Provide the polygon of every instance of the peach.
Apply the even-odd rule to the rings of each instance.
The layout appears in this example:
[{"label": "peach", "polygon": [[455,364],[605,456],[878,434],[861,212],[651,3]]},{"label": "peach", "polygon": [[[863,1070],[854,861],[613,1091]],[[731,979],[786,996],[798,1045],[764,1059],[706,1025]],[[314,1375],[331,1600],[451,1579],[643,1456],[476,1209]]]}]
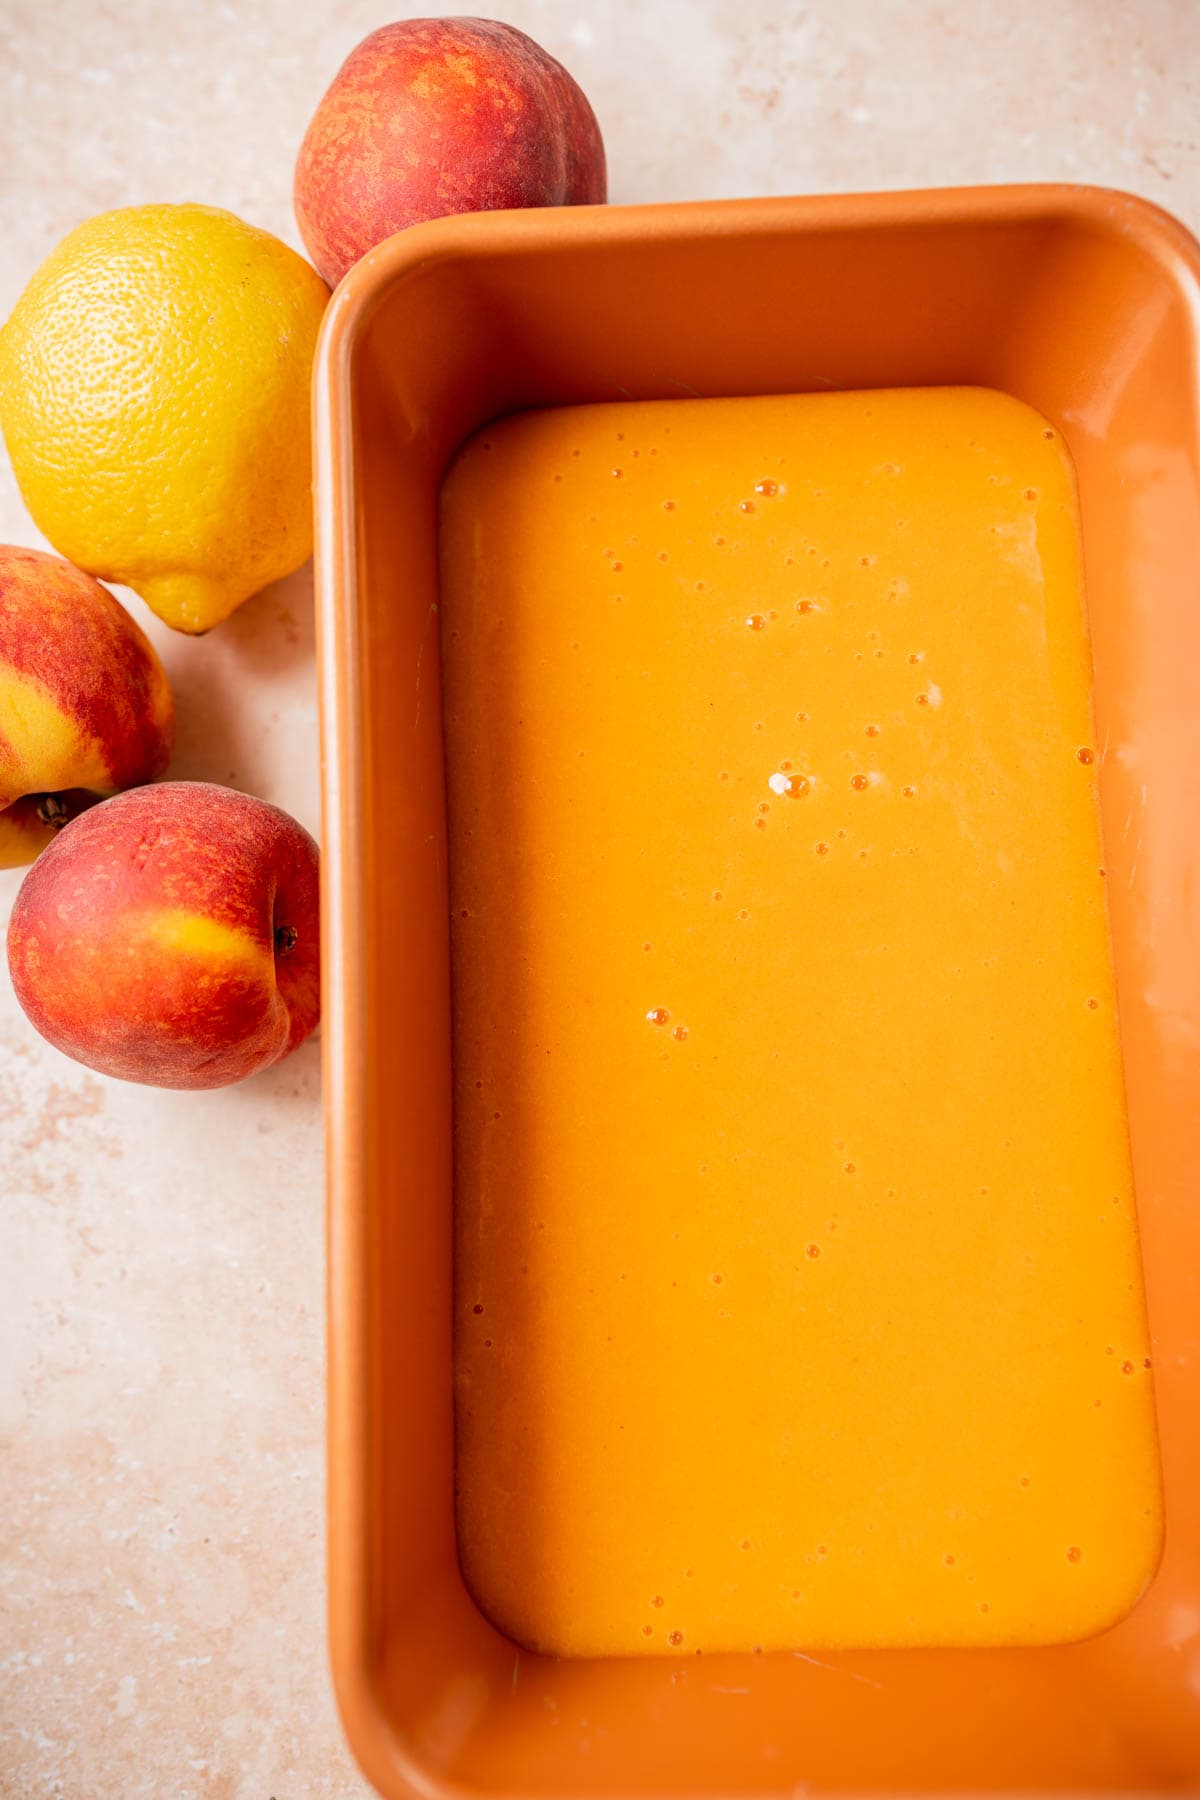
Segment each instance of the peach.
[{"label": "peach", "polygon": [[164,772],[172,749],[174,722],[172,698],[164,671],[147,638],[115,598],[93,578],[55,556],[30,549],[0,545],[0,868],[31,862],[70,818],[105,795],[152,780]]},{"label": "peach", "polygon": [[449,214],[495,209],[602,203],[606,196],[606,161],[600,130],[587,99],[565,68],[522,31],[484,18],[401,20],[373,32],[352,51],[319,104],[301,146],[295,172],[294,208],[301,233],[313,263],[331,286],[372,246],[411,224]]},{"label": "peach", "polygon": [[17,998],[35,1028],[57,1048],[93,1069],[122,1079],[171,1088],[211,1088],[238,1081],[290,1053],[314,1030],[319,1018],[318,849],[309,834],[288,814],[256,798],[206,783],[176,782],[135,789],[93,807],[64,829],[23,879],[7,933],[9,966]]}]

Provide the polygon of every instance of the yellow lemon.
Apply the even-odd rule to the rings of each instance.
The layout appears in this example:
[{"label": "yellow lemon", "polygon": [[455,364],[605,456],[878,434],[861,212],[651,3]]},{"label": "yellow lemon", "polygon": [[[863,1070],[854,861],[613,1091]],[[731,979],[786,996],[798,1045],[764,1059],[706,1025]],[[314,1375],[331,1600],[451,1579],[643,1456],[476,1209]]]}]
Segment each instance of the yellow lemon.
[{"label": "yellow lemon", "polygon": [[198,205],[148,205],[106,212],[75,228],[39,267],[0,333],[0,422],[23,499],[37,525],[61,555],[96,576],[133,587],[168,624],[187,632],[207,631],[261,587],[300,566],[312,551],[309,375],[327,288],[310,266],[279,240],[221,210]]}]

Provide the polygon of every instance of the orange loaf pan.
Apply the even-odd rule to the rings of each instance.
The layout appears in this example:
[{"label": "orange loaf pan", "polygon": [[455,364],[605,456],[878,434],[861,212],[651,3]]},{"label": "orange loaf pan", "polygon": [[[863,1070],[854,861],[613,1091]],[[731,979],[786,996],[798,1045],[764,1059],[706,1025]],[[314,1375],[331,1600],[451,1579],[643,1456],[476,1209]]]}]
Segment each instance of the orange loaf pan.
[{"label": "orange loaf pan", "polygon": [[[1200,484],[1197,354],[1200,249],[1175,221],[1142,201],[1109,191],[1053,186],[626,209],[579,209],[451,218],[393,237],[349,274],[330,306],[316,373],[319,616],[325,785],[325,1056],[329,1178],[329,1536],[331,1659],[345,1725],[363,1768],[386,1796],[710,1796],[997,1791],[1180,1791],[1200,1785]],[[456,1554],[453,1499],[450,970],[437,596],[436,495],[449,458],[478,424],[521,407],[625,399],[976,383],[1016,395],[1052,418],[1078,466],[1095,674],[1103,820],[1135,1174],[1152,1332],[1167,1511],[1165,1558],[1132,1616],[1097,1639],[1060,1648],[556,1661],[518,1650],[481,1615],[464,1588]]]}]

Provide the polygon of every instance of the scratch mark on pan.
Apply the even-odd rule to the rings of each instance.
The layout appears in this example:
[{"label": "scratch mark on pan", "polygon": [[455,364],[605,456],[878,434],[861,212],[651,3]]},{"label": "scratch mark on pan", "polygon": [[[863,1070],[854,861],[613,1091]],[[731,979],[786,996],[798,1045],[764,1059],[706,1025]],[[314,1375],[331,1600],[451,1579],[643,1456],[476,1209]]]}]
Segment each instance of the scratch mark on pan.
[{"label": "scratch mark on pan", "polygon": [[[1143,843],[1143,832],[1139,829],[1129,873],[1129,885],[1131,889],[1134,887]],[[1140,799],[1141,813],[1145,813],[1147,793],[1147,784],[1143,783],[1140,788]]]},{"label": "scratch mark on pan", "polygon": [[831,1673],[840,1673],[853,1680],[877,1690],[881,1690],[882,1684],[856,1671],[828,1664],[812,1656],[795,1650],[791,1655],[814,1666]]},{"label": "scratch mark on pan", "polygon": [[659,372],[654,372],[652,379],[660,381],[671,387],[676,388],[693,397],[699,398],[703,397],[699,390],[690,384],[678,378],[675,378]]},{"label": "scratch mark on pan", "polygon": [[519,1652],[515,1655],[512,1673],[511,1684],[511,1691],[515,1691],[518,1684],[520,1659]]},{"label": "scratch mark on pan", "polygon": [[1100,766],[1103,767],[1109,748],[1111,732],[1111,721],[1106,724],[1104,739],[1100,754]]}]

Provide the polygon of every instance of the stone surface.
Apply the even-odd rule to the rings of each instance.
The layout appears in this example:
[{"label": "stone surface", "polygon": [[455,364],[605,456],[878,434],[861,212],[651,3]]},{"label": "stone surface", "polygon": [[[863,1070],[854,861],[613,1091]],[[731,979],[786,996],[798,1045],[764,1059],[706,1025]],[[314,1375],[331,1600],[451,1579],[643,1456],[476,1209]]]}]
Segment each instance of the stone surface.
[{"label": "stone surface", "polygon": [[[0,1433],[5,1501],[0,1554],[0,1794],[26,1800],[352,1800],[367,1793],[342,1742],[327,1682],[322,1621],[322,1203],[319,1044],[236,1090],[186,1097],[107,1083],[63,1059],[33,1036],[0,978]],[[1188,0],[955,0],[820,0],[803,7],[748,0],[508,1],[504,14],[559,54],[588,91],[606,133],[614,201],[1053,178],[1099,181],[1133,189],[1200,223],[1200,10]],[[84,215],[140,200],[202,200],[225,206],[299,244],[289,207],[292,160],[311,108],[347,50],[394,11],[368,0],[98,0],[7,0],[0,10],[0,310],[6,312],[38,260]],[[181,733],[174,774],[228,782],[280,803],[316,830],[319,808],[310,583],[307,572],[261,595],[207,640],[176,640],[131,602],[165,655],[178,697]],[[37,544],[5,462],[0,464],[0,540]],[[19,877],[0,873],[0,918],[6,917]]]}]

